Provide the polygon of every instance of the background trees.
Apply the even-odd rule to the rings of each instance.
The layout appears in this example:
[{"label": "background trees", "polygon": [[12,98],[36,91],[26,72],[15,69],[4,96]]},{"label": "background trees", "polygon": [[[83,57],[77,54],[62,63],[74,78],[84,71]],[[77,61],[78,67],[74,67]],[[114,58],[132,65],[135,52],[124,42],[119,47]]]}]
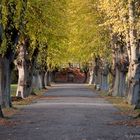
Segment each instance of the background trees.
[{"label": "background trees", "polygon": [[[138,75],[139,67],[138,69],[139,63],[139,42],[139,36],[138,34],[139,30],[138,26],[139,16],[138,17],[139,7],[138,9],[139,2],[137,1],[124,1],[109,1],[105,0],[100,2],[100,7],[106,14],[106,20],[105,25],[110,27],[112,32],[112,48],[114,52],[115,72],[115,80],[113,92],[113,95],[125,96],[129,97],[128,98],[129,103],[134,104],[137,106],[139,103],[139,73]],[[122,82],[123,80],[126,86],[122,88]],[[123,91],[122,91],[125,87],[126,89],[127,90]],[[126,73],[127,75],[127,80],[126,77]],[[127,73],[128,70],[128,75]]]}]

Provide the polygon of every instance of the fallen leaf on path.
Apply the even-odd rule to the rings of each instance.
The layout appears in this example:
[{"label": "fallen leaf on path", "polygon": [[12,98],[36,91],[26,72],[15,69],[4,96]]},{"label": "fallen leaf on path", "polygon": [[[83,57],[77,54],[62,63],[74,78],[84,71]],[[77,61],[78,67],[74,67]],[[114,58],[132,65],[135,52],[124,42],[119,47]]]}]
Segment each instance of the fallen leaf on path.
[{"label": "fallen leaf on path", "polygon": [[0,119],[0,125],[5,126],[10,126],[8,127],[14,126],[20,123],[20,121],[13,121],[5,119]]},{"label": "fallen leaf on path", "polygon": [[109,125],[120,125],[131,126],[135,127],[133,126],[140,126],[140,119],[136,119],[138,120],[124,120],[111,122],[110,121]]}]

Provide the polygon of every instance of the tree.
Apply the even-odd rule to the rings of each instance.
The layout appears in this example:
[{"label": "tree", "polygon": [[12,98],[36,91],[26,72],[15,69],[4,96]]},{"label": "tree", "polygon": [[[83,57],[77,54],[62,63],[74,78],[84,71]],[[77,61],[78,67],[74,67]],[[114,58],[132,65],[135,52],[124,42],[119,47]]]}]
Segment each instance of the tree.
[{"label": "tree", "polygon": [[[114,86],[114,90],[113,94],[116,95],[127,96],[128,94],[128,99],[129,103],[136,105],[136,106],[139,105],[139,73],[138,75],[139,67],[139,40],[138,36],[139,28],[139,15],[138,17],[139,11],[139,1],[135,0],[131,0],[125,1],[126,0],[120,1],[121,0],[107,2],[109,1],[105,0],[104,1],[100,1],[100,5],[101,11],[103,10],[104,11],[106,15],[105,16],[106,22],[103,24],[110,27],[112,32],[112,37],[115,36],[115,41],[113,37],[112,40],[112,48],[114,52],[115,63],[116,63],[115,67],[116,75]],[[121,90],[125,88],[126,83],[126,76],[128,67],[129,65],[127,85],[127,89],[124,95],[124,91]],[[125,81],[122,83],[125,83],[124,85],[120,84],[121,81]]]},{"label": "tree", "polygon": [[139,73],[140,69],[140,65],[139,56],[140,56],[139,51],[139,47],[138,30],[136,26],[137,25],[137,21],[135,20],[137,20],[136,15],[137,17],[136,8],[136,2],[138,1],[134,0],[136,1],[130,0],[128,0],[129,16],[129,25],[130,33],[129,31],[130,43],[130,52],[131,50],[130,60],[129,71],[128,76],[129,74],[128,81],[128,99],[129,103],[136,105],[138,107],[140,103],[140,92],[139,94],[140,88],[140,83],[139,85],[140,80],[138,79],[140,79],[140,75]]},{"label": "tree", "polygon": [[16,17],[17,8],[16,6],[17,3],[18,2],[10,0],[12,1],[3,0],[1,3],[2,12],[1,21],[2,37],[1,41],[0,54],[0,61],[2,66],[0,70],[1,76],[0,75],[1,79],[0,84],[1,84],[0,88],[0,93],[2,97],[2,106],[5,107],[11,107],[10,90],[11,73],[13,58],[14,60],[15,49],[17,42],[18,34],[18,30],[17,30],[15,21]]}]

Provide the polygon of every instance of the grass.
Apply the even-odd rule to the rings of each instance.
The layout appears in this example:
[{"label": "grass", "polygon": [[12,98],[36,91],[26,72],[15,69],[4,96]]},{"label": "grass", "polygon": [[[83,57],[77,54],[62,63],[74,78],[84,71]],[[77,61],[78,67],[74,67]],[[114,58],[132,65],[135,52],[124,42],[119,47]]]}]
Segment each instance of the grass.
[{"label": "grass", "polygon": [[[36,88],[34,91],[35,95],[31,95],[28,97],[24,99],[18,100],[12,102],[13,107],[11,108],[6,108],[2,109],[3,113],[5,118],[4,119],[0,119],[0,125],[4,122],[6,123],[12,116],[20,111],[20,109],[21,109],[25,106],[30,104],[34,102],[38,99],[44,97],[43,95],[46,91],[47,93],[47,89],[37,90]],[[16,84],[12,84],[11,87],[11,95],[14,96],[16,95],[17,86]]]},{"label": "grass", "polygon": [[33,103],[31,102],[36,102],[37,99],[44,97],[43,95],[46,91],[47,93],[47,89],[37,90],[38,89],[34,90],[35,95],[31,95],[28,97],[19,101],[13,101],[13,105],[16,107],[19,107],[17,108]]},{"label": "grass", "polygon": [[11,84],[11,94],[12,96],[16,96],[17,84]]},{"label": "grass", "polygon": [[128,103],[124,97],[118,97],[110,96],[109,97],[108,92],[104,91],[97,91],[95,90],[93,85],[90,85],[89,88],[96,92],[100,97],[105,99],[112,104],[114,104],[112,105],[119,109],[120,113],[121,114],[125,114],[129,116],[135,117],[136,116],[140,113],[140,110],[134,110],[134,106],[133,106],[129,104]]},{"label": "grass", "polygon": [[89,86],[89,88],[93,90],[95,92],[102,98],[103,98],[112,104],[117,108],[118,108],[119,111],[114,113],[116,115],[122,115],[129,116],[128,119],[117,120],[110,123],[110,125],[122,125],[134,127],[138,127],[136,126],[140,127],[140,109],[134,110],[134,106],[131,105],[127,103],[126,99],[123,97],[116,97],[110,96],[109,97],[108,92],[102,91],[97,91],[95,90],[93,85]]},{"label": "grass", "polygon": [[[16,96],[17,86],[17,84],[11,84],[11,94],[12,96]],[[41,92],[40,91],[39,89],[33,89],[33,92],[37,94]]]}]

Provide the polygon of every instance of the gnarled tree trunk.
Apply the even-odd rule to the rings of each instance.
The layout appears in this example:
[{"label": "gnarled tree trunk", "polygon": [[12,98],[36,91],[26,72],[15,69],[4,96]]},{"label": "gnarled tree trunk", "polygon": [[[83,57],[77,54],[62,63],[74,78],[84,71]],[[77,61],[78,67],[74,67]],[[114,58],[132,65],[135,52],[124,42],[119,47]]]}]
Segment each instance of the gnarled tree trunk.
[{"label": "gnarled tree trunk", "polygon": [[19,75],[18,80],[18,84],[16,96],[23,98],[27,97],[28,96],[27,89],[27,79],[28,71],[26,57],[27,50],[26,49],[26,44],[27,46],[25,39],[24,42],[20,44],[19,49],[19,53],[18,57],[16,61],[17,61],[16,63],[18,71],[18,77]]},{"label": "gnarled tree trunk", "polygon": [[41,71],[39,75],[41,84],[41,89],[45,89],[45,72],[43,71]]},{"label": "gnarled tree trunk", "polygon": [[101,77],[100,64],[100,58],[98,57],[96,57],[95,60],[94,74],[95,77],[93,78],[95,78],[94,83],[96,87],[97,85],[99,89],[101,85],[100,85],[102,80]]},{"label": "gnarled tree trunk", "polygon": [[126,73],[124,73],[117,68],[116,67],[115,81],[114,87],[113,90],[113,96],[125,96],[125,92],[126,80]]},{"label": "gnarled tree trunk", "polygon": [[48,69],[47,74],[47,86],[51,86],[51,73]]},{"label": "gnarled tree trunk", "polygon": [[94,72],[92,68],[91,70],[89,70],[90,77],[89,78],[89,85],[93,84],[94,82]]},{"label": "gnarled tree trunk", "polygon": [[106,64],[102,64],[104,65],[102,71],[102,78],[101,89],[104,90],[108,90],[109,86],[108,81],[109,69],[107,64],[105,63]]},{"label": "gnarled tree trunk", "polygon": [[36,47],[34,50],[32,56],[30,64],[29,62],[28,71],[27,79],[28,83],[27,90],[28,95],[30,95],[33,91],[33,76],[35,72],[35,68],[37,59],[39,52],[39,46],[38,41]]},{"label": "gnarled tree trunk", "polygon": [[129,0],[129,18],[130,32],[129,37],[130,35],[130,41],[131,53],[130,60],[129,71],[128,76],[129,74],[128,81],[128,101],[130,104],[134,104],[136,106],[140,108],[140,62],[139,58],[140,54],[139,53],[139,49],[140,45],[139,45],[137,37],[136,23],[136,19],[135,15],[136,17],[135,9],[136,9],[135,5],[135,1],[131,0]]},{"label": "gnarled tree trunk", "polygon": [[10,64],[9,60],[5,57],[1,57],[0,55],[0,94],[2,101],[1,99],[1,103],[2,107],[10,107],[12,106],[11,102],[10,89],[10,83],[11,83],[10,79],[11,75],[10,75],[11,73]]},{"label": "gnarled tree trunk", "polygon": [[90,68],[89,69],[89,77],[90,75],[89,80],[89,85],[94,84],[94,76],[95,78],[94,71],[94,60],[93,60]]}]

